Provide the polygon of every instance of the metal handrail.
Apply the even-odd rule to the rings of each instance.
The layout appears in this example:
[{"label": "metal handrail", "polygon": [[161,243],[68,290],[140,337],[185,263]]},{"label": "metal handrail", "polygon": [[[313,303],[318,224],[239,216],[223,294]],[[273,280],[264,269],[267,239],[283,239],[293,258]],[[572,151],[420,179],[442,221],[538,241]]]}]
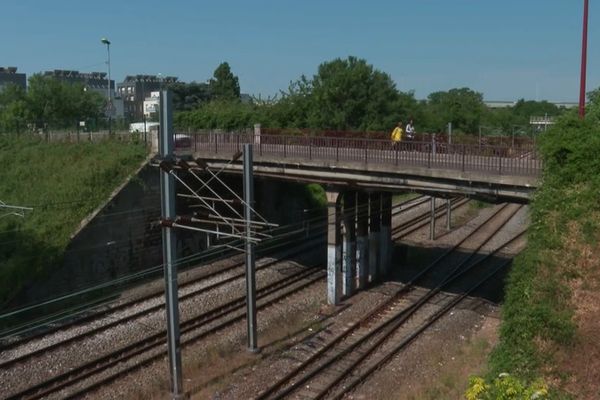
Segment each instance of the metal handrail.
[{"label": "metal handrail", "polygon": [[177,147],[178,142],[185,144],[199,154],[205,153],[231,155],[238,151],[242,144],[253,143],[260,149],[257,159],[273,157],[314,162],[320,160],[339,163],[386,164],[396,167],[411,166],[439,169],[457,170],[463,172],[486,172],[499,175],[538,176],[542,168],[542,161],[538,158],[536,149],[533,145],[521,147],[438,143],[434,140],[429,142],[415,141],[402,141],[395,146],[391,141],[378,139],[301,136],[267,135],[256,135],[252,133],[220,133],[202,134],[187,133],[175,135],[176,149],[184,150],[184,147]]}]

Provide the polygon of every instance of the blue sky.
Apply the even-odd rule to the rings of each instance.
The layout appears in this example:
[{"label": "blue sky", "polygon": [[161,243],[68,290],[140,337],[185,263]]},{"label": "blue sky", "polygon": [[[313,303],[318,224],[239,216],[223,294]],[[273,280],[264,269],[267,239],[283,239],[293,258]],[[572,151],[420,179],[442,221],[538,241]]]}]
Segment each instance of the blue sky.
[{"label": "blue sky", "polygon": [[[74,69],[84,71],[105,71],[106,48],[99,41],[104,35],[112,41],[111,56],[112,75],[118,82],[131,73],[174,75],[185,81],[207,81],[219,63],[226,60],[239,77],[242,92],[266,96],[276,94],[302,75],[312,76],[321,62],[351,55],[365,59],[376,68],[390,74],[400,90],[414,90],[417,98],[425,98],[430,92],[466,86],[483,93],[486,100],[543,99],[558,101],[578,101],[583,0],[363,0],[315,1],[258,0],[236,1],[130,0],[78,1],[56,0],[2,0],[0,19],[0,66],[16,66],[26,74],[53,69]],[[590,5],[588,48],[588,91],[600,85],[600,53],[596,51],[599,40],[600,9],[592,1]]]}]

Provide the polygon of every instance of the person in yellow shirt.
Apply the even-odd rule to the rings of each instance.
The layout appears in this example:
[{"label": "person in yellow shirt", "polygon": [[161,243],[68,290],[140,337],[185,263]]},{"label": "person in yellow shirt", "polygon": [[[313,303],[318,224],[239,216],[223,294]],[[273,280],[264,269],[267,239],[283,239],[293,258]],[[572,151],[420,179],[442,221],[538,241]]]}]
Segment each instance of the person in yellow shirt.
[{"label": "person in yellow shirt", "polygon": [[401,120],[394,129],[391,135],[392,144],[394,149],[397,149],[402,138],[403,132],[403,124]]}]

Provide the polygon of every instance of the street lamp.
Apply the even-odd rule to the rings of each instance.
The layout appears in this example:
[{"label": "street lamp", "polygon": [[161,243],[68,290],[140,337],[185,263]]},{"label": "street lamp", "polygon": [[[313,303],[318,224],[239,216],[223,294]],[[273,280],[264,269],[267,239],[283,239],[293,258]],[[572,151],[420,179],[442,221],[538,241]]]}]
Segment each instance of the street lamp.
[{"label": "street lamp", "polygon": [[107,57],[108,74],[107,97],[107,104],[108,126],[109,134],[111,134],[112,107],[111,84],[110,56],[110,46],[111,42],[106,38],[101,38],[101,42],[107,46],[107,53],[108,59]]}]

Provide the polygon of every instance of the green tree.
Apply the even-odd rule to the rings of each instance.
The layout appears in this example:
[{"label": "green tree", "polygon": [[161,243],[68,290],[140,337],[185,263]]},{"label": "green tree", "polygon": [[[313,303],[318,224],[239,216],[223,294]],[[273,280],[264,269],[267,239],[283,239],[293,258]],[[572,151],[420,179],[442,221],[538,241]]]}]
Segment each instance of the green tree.
[{"label": "green tree", "polygon": [[299,80],[290,83],[287,91],[280,93],[281,97],[279,101],[271,106],[262,107],[268,119],[274,127],[283,128],[304,128],[308,127],[308,117],[311,111],[312,107],[311,103],[312,83],[306,76],[302,75]]},{"label": "green tree", "polygon": [[82,84],[73,84],[60,81],[54,78],[35,74],[29,80],[29,86],[26,98],[26,102],[31,122],[35,127],[43,129],[54,128],[61,128],[74,126],[78,121],[98,117],[101,113],[103,102],[102,96],[94,91],[86,90]]},{"label": "green tree", "polygon": [[427,111],[428,124],[430,129],[436,131],[445,131],[448,122],[452,123],[453,129],[467,133],[473,133],[477,132],[483,116],[486,110],[483,100],[483,95],[468,88],[457,88],[446,91],[440,91],[432,93],[428,96]]},{"label": "green tree", "polygon": [[214,72],[213,78],[209,82],[209,86],[212,98],[216,100],[240,100],[240,89],[238,77],[233,74],[228,63],[224,62],[218,66]]},{"label": "green tree", "polygon": [[321,64],[310,85],[312,89],[310,96],[311,108],[308,117],[308,125],[317,128],[348,130],[356,129],[363,130],[375,130],[388,129],[393,126],[402,115],[408,112],[401,99],[394,83],[389,75],[374,68],[363,59],[351,56],[346,59],[337,59]]},{"label": "green tree", "polygon": [[23,88],[17,85],[10,84],[5,87],[3,91],[0,92],[0,132],[14,132],[19,133],[26,130],[28,118],[28,111],[26,101],[26,94]]},{"label": "green tree", "polygon": [[592,120],[592,123],[599,124],[600,122],[600,88],[597,88],[587,93],[588,103],[586,109],[586,119]]},{"label": "green tree", "polygon": [[187,111],[192,110],[211,100],[211,90],[208,84],[204,83],[190,82],[191,83],[176,82],[169,86],[173,93],[173,104],[175,111]]},{"label": "green tree", "polygon": [[561,114],[561,110],[555,105],[546,101],[537,101],[520,99],[512,109],[516,124],[529,124],[531,116],[557,116]]}]

